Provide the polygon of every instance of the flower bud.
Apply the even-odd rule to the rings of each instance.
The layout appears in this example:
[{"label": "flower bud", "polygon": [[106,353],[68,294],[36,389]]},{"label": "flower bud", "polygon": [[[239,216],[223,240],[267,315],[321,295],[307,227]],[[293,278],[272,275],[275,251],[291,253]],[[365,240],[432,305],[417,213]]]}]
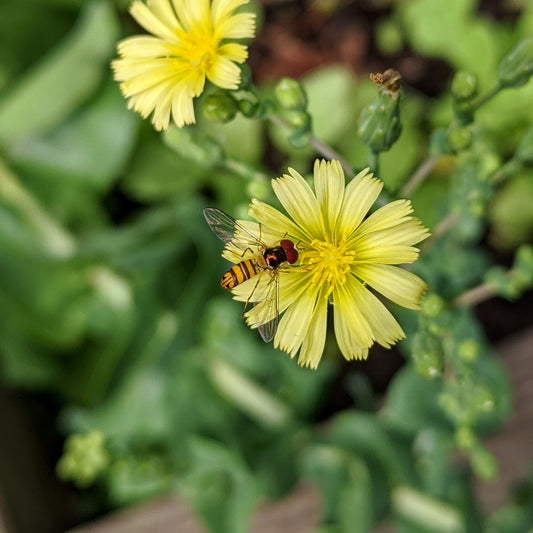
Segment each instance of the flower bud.
[{"label": "flower bud", "polygon": [[283,113],[282,117],[286,121],[290,128],[290,133],[288,137],[289,143],[296,148],[304,148],[308,146],[312,136],[312,131],[311,116],[306,111],[288,110]]},{"label": "flower bud", "polygon": [[412,350],[412,356],[418,373],[423,377],[433,379],[442,375],[444,364],[443,356],[440,344],[434,336],[423,331],[418,333],[414,336]]},{"label": "flower bud", "polygon": [[490,284],[497,295],[510,299],[517,297],[521,291],[517,289],[512,282],[508,274],[508,271],[502,267],[498,266],[494,266],[487,270],[484,276],[484,282]]},{"label": "flower bud", "polygon": [[239,110],[245,117],[252,118],[258,118],[262,113],[261,105],[258,100],[242,99],[238,103]]},{"label": "flower bud", "polygon": [[533,72],[533,36],[528,36],[520,41],[516,47],[501,61],[498,71],[498,77],[500,85],[504,87],[518,87],[526,84]]},{"label": "flower bud", "polygon": [[478,80],[476,75],[465,71],[458,71],[453,78],[451,85],[451,92],[454,99],[463,102],[473,99],[477,95],[478,89]]},{"label": "flower bud", "polygon": [[231,121],[236,115],[238,109],[238,105],[235,99],[228,93],[224,91],[217,91],[210,94],[203,100],[202,108],[203,116],[209,120],[225,123]]},{"label": "flower bud", "polygon": [[[358,133],[362,140],[373,152],[377,153],[389,150],[400,135],[402,129],[400,119],[400,101],[399,78],[388,82],[382,82],[378,90],[378,98],[371,104],[363,109],[359,118]],[[374,81],[377,75],[374,75]]]},{"label": "flower bud", "polygon": [[456,430],[455,439],[458,447],[463,450],[471,450],[477,442],[478,440],[476,436],[471,427],[467,426],[461,426]]},{"label": "flower bud", "polygon": [[457,127],[452,129],[448,132],[447,143],[448,148],[449,152],[456,154],[460,152],[469,148],[472,142],[473,135],[471,129],[468,127]]},{"label": "flower bud", "polygon": [[489,480],[494,479],[498,472],[498,465],[496,460],[492,453],[478,440],[476,444],[472,449],[470,455],[471,464],[474,471],[479,477],[485,480]]},{"label": "flower bud", "polygon": [[513,267],[513,270],[518,274],[523,281],[525,289],[533,283],[533,246],[529,245],[521,245],[515,256]]},{"label": "flower bud", "polygon": [[468,339],[460,342],[457,348],[457,354],[460,359],[465,362],[470,363],[474,361],[478,358],[480,351],[480,346],[479,342],[472,339]]},{"label": "flower bud", "polygon": [[85,434],[74,434],[69,436],[65,442],[64,447],[64,452],[57,465],[57,472],[59,477],[65,480],[71,480],[77,485],[81,487],[86,487],[92,484],[96,479],[109,465],[109,456],[105,446],[105,435],[100,431],[95,430]]},{"label": "flower bud", "polygon": [[276,85],[274,89],[275,94],[278,104],[284,109],[290,110],[305,111],[307,107],[307,96],[305,91],[299,82],[291,78],[282,78]]},{"label": "flower bud", "polygon": [[421,313],[426,316],[434,318],[441,314],[444,308],[445,302],[437,293],[431,292],[422,299],[421,306]]}]

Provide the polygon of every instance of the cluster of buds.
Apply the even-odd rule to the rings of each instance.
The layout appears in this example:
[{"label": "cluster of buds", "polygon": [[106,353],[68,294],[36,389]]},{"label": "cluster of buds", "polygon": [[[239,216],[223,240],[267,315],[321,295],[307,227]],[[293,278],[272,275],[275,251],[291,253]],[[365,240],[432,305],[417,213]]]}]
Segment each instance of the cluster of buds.
[{"label": "cluster of buds", "polygon": [[274,89],[275,101],[280,110],[280,114],[282,119],[289,128],[290,132],[288,138],[289,143],[296,148],[303,148],[309,145],[312,135],[312,127],[311,116],[307,110],[308,102],[306,92],[299,82],[290,78],[282,78],[276,85]]},{"label": "cluster of buds", "polygon": [[101,431],[95,430],[85,434],[72,434],[66,440],[64,446],[64,452],[57,465],[57,471],[58,475],[61,479],[73,481],[76,485],[82,488],[92,485],[101,474],[109,466],[110,458],[105,446],[105,436]]}]

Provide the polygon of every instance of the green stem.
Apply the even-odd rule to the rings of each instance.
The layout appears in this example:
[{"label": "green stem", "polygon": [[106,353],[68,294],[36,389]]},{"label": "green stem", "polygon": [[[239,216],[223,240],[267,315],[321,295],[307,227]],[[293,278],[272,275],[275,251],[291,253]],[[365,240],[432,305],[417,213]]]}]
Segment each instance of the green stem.
[{"label": "green stem", "polygon": [[469,110],[473,113],[497,95],[503,88],[500,84],[496,84],[493,88],[484,95],[476,102],[472,103]]},{"label": "green stem", "polygon": [[329,146],[316,137],[312,136],[310,141],[310,145],[320,154],[329,160],[338,160],[342,167],[346,175],[349,180],[353,177],[353,167],[337,152]]},{"label": "green stem", "polygon": [[423,244],[420,247],[421,250],[426,250],[437,240],[442,236],[450,229],[459,221],[459,216],[455,213],[449,213],[435,228],[432,232],[429,238],[425,240]]},{"label": "green stem", "polygon": [[[315,136],[312,136],[310,140],[310,146],[318,153],[328,160],[338,160],[342,167],[346,175],[350,180],[353,176],[353,169],[352,165],[334,149],[319,139]],[[282,118],[274,114],[272,114],[267,117],[271,122],[286,129],[290,129],[290,126]]]},{"label": "green stem", "polygon": [[495,296],[496,292],[494,286],[490,283],[481,283],[481,284],[466,291],[453,300],[452,306],[457,308],[464,307],[471,307]]},{"label": "green stem", "polygon": [[271,179],[268,175],[245,163],[236,159],[228,157],[225,158],[223,163],[226,168],[231,171],[247,179],[254,181],[268,182]]},{"label": "green stem", "polygon": [[379,175],[379,152],[375,152],[375,151],[369,148],[368,157],[368,165],[373,173],[376,175]]}]

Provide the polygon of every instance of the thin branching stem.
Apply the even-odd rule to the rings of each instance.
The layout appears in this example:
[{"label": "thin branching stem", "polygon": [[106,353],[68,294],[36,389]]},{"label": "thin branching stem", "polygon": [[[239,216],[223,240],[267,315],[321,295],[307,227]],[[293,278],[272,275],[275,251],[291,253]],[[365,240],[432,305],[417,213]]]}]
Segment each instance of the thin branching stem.
[{"label": "thin branching stem", "polygon": [[310,141],[310,145],[320,154],[329,160],[338,160],[340,163],[345,173],[350,180],[353,176],[353,168],[341,155],[328,145],[316,137],[312,136]]},{"label": "thin branching stem", "polygon": [[436,155],[434,156],[430,156],[425,159],[416,170],[402,188],[400,192],[400,197],[410,197],[418,187],[422,184],[433,169],[438,160],[440,156]]},{"label": "thin branching stem", "polygon": [[[310,140],[310,146],[318,153],[328,160],[338,160],[348,178],[353,178],[353,168],[347,160],[331,147],[315,136],[312,136]],[[290,125],[278,115],[272,114],[267,117],[271,122],[286,129],[290,129]]]},{"label": "thin branching stem", "polygon": [[257,169],[239,160],[232,158],[227,157],[224,161],[224,165],[227,169],[232,171],[239,175],[252,180],[253,181],[262,181],[266,182],[270,181],[271,177]]},{"label": "thin branching stem", "polygon": [[426,250],[437,240],[441,237],[459,221],[459,216],[455,213],[449,213],[435,228],[432,232],[429,238],[425,240],[423,244],[420,246],[421,250]]},{"label": "thin branching stem", "polygon": [[483,283],[466,291],[453,300],[452,305],[454,307],[471,307],[495,296],[496,292],[493,284],[489,283]]},{"label": "thin branching stem", "polygon": [[471,105],[470,110],[473,113],[493,98],[501,91],[503,87],[497,83],[493,88]]}]

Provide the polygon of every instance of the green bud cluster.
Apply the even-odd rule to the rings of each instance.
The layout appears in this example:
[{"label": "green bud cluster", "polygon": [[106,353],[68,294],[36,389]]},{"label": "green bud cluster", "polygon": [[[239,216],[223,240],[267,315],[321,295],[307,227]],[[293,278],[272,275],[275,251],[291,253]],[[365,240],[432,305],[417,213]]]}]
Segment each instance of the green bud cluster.
[{"label": "green bud cluster", "polygon": [[510,299],[516,298],[533,285],[533,246],[529,245],[523,245],[517,250],[513,267],[509,270],[496,266],[488,270],[484,278],[485,283],[490,284],[498,295]]},{"label": "green bud cluster", "polygon": [[469,148],[472,144],[473,136],[472,129],[468,126],[454,126],[447,131],[447,136],[446,143],[447,153],[456,154]]},{"label": "green bud cluster", "polygon": [[289,143],[296,148],[304,148],[308,146],[312,137],[312,123],[311,116],[307,110],[307,106],[308,102],[306,92],[299,82],[290,78],[283,78],[275,85],[274,92],[276,103],[280,109],[280,115],[289,128],[290,132],[288,138]]},{"label": "green bud cluster", "polygon": [[276,105],[279,109],[279,114],[289,131],[288,140],[290,144],[296,148],[304,148],[308,146],[312,138],[312,125],[311,116],[307,110],[307,94],[301,84],[291,78],[282,78],[274,88],[274,96]]},{"label": "green bud cluster", "polygon": [[527,37],[520,41],[516,47],[501,61],[498,70],[498,78],[500,86],[505,87],[518,87],[526,84],[533,73],[533,35]]},{"label": "green bud cluster", "polygon": [[226,91],[216,91],[206,96],[202,103],[202,111],[205,118],[212,121],[226,123],[234,119],[238,110],[238,105],[236,100]]},{"label": "green bud cluster", "polygon": [[451,421],[458,427],[473,427],[480,419],[494,411],[495,407],[495,402],[494,395],[486,384],[467,378],[445,382],[442,392],[439,397],[439,405]]},{"label": "green bud cluster", "polygon": [[481,347],[479,342],[473,339],[467,339],[460,342],[457,347],[457,355],[462,362],[467,363],[472,363],[477,360],[481,351]]},{"label": "green bud cluster", "polygon": [[481,478],[487,480],[493,479],[496,475],[498,469],[496,460],[492,454],[479,440],[471,427],[463,426],[457,429],[455,437],[456,442],[459,448],[465,451],[469,454],[472,467],[475,473]]},{"label": "green bud cluster", "polygon": [[110,458],[105,446],[105,436],[101,431],[95,430],[85,434],[74,434],[69,436],[65,442],[63,454],[57,465],[57,472],[59,477],[64,480],[70,480],[80,487],[87,487],[94,483],[100,474],[109,466]]},{"label": "green bud cluster", "polygon": [[401,133],[402,127],[400,120],[400,106],[401,92],[392,93],[384,87],[380,86],[378,90],[378,98],[361,112],[359,119],[358,133],[363,142],[372,152],[377,153],[389,150],[399,137]]},{"label": "green bud cluster", "polygon": [[472,73],[464,71],[458,71],[455,75],[452,81],[451,88],[452,97],[459,102],[466,102],[470,101],[478,95],[478,80],[476,75]]},{"label": "green bud cluster", "polygon": [[300,83],[291,78],[283,78],[275,85],[274,92],[278,105],[283,109],[297,111],[306,111],[308,102],[306,93]]},{"label": "green bud cluster", "polygon": [[477,476],[485,480],[492,480],[498,475],[498,464],[496,459],[492,453],[478,440],[470,453],[470,459],[472,467]]},{"label": "green bud cluster", "polygon": [[[455,129],[461,131],[463,126],[470,124],[473,120],[472,105],[472,100],[478,95],[478,80],[475,74],[463,71],[458,71],[452,80],[451,89],[455,119],[459,126],[451,130],[448,135],[453,135],[454,139],[448,142],[452,145],[456,143],[466,144],[466,139],[469,137],[467,131],[470,132],[470,141],[471,139],[471,134],[470,130],[460,133],[453,133]],[[454,150],[459,151],[459,149]]]},{"label": "green bud cluster", "polygon": [[444,359],[441,344],[438,337],[426,331],[423,330],[416,333],[413,339],[412,350],[412,356],[417,371],[419,375],[425,378],[434,379],[441,376],[444,368]]}]

